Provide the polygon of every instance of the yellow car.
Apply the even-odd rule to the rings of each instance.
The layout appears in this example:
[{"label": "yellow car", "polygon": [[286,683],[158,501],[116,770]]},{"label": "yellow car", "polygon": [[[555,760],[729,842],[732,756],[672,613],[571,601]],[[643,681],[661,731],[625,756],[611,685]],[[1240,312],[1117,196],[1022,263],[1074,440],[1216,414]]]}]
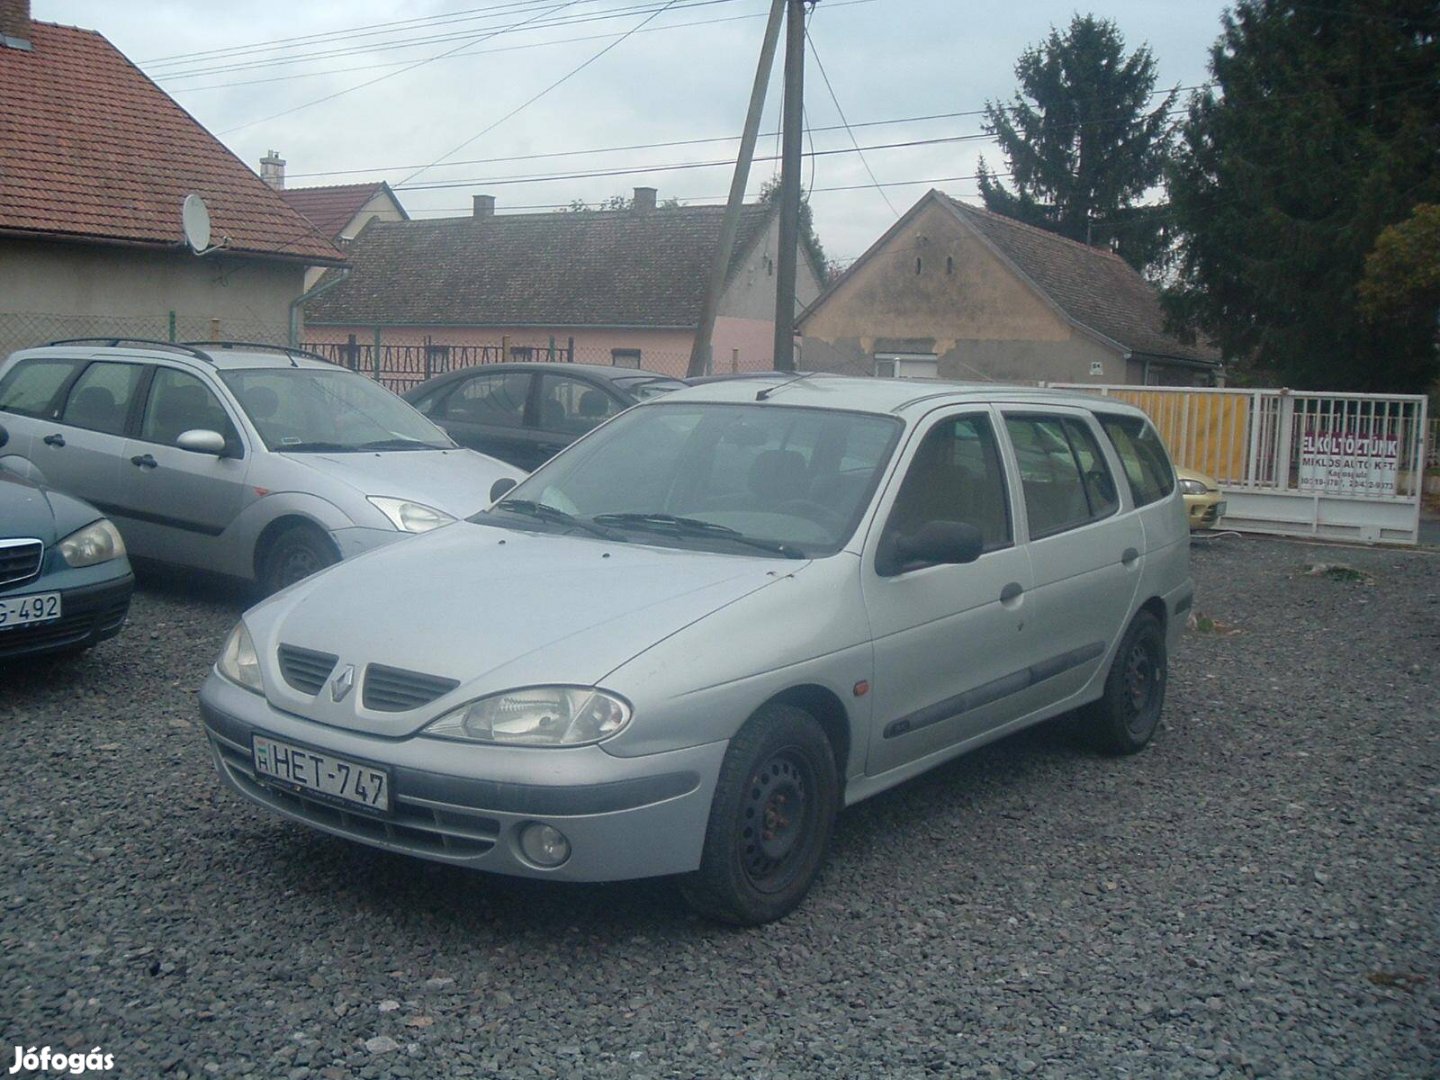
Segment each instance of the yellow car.
[{"label": "yellow car", "polygon": [[1201,472],[1176,466],[1175,472],[1182,494],[1191,530],[1215,528],[1226,509],[1226,504],[1217,481]]}]

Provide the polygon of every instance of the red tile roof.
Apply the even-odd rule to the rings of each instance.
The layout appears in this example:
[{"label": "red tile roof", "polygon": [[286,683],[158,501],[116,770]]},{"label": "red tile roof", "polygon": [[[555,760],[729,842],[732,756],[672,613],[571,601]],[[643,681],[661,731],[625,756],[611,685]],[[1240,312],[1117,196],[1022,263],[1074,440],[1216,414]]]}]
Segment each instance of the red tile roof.
[{"label": "red tile roof", "polygon": [[306,220],[97,32],[33,21],[28,37],[33,49],[0,48],[0,212],[0,231],[65,239],[129,242],[164,247],[182,244],[181,203],[188,193],[200,194],[210,210],[213,244],[227,238],[229,251],[298,260],[312,264],[341,262],[344,256]]},{"label": "red tile roof", "polygon": [[287,189],[280,192],[287,204],[311,221],[322,234],[336,240],[345,228],[373,197],[379,194],[388,194],[402,215],[409,218],[384,182],[347,185],[337,185]]}]

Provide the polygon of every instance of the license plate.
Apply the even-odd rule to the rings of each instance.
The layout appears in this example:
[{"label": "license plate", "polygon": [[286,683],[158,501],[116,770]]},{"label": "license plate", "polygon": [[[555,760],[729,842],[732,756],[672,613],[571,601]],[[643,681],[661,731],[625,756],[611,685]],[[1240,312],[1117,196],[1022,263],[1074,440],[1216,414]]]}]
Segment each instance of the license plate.
[{"label": "license plate", "polygon": [[0,599],[0,631],[37,623],[57,620],[61,615],[61,594],[57,592],[5,599]]},{"label": "license plate", "polygon": [[1215,516],[1217,519],[1224,516],[1227,507],[1225,501],[1221,501],[1215,505]]},{"label": "license plate", "polygon": [[387,771],[373,765],[355,762],[255,734],[252,741],[253,762],[257,772],[289,788],[376,810],[390,810],[390,785]]}]

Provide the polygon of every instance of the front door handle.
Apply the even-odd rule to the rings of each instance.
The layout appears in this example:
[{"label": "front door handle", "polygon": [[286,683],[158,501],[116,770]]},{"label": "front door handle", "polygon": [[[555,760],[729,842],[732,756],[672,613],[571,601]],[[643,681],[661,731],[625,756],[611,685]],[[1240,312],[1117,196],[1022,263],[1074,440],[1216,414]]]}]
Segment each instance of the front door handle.
[{"label": "front door handle", "polygon": [[44,437],[43,442],[47,445],[58,447],[64,447],[66,444],[63,435],[58,433],[54,433]]},{"label": "front door handle", "polygon": [[146,453],[141,455],[133,456],[130,460],[133,465],[143,468],[154,468],[158,466],[158,463],[151,454]]},{"label": "front door handle", "polygon": [[1121,557],[1122,564],[1128,567],[1133,566],[1140,556],[1138,550],[1132,546],[1124,550]]},{"label": "front door handle", "polygon": [[1000,603],[1008,603],[1020,597],[1023,592],[1022,586],[1017,582],[1010,582],[1003,587],[1000,596]]}]

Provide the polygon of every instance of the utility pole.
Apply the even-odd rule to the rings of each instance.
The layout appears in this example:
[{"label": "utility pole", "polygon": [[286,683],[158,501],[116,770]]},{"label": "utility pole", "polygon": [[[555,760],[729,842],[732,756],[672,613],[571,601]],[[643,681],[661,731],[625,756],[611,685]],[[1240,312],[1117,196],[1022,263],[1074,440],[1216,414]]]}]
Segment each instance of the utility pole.
[{"label": "utility pole", "polygon": [[712,350],[711,340],[720,296],[723,290],[732,252],[765,100],[768,83],[772,72],[786,0],[773,0],[753,85],[751,98],[716,252],[686,374],[691,377],[709,373]]},{"label": "utility pole", "polygon": [[781,186],[779,226],[779,249],[777,263],[774,353],[773,368],[778,371],[795,371],[794,342],[795,294],[799,227],[803,105],[803,83],[805,28],[805,0],[787,0],[787,37],[786,41]]}]

